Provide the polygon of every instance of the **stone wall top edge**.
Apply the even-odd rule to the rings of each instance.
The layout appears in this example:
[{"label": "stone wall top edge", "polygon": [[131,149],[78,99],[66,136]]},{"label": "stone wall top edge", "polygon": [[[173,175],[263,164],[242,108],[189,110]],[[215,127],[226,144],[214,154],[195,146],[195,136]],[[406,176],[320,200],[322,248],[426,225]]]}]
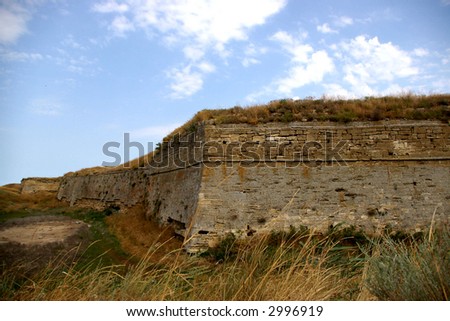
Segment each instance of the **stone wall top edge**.
[{"label": "stone wall top edge", "polygon": [[60,177],[62,179],[68,178],[69,179],[75,178],[80,177],[78,178],[95,177],[106,176],[117,175],[121,175],[140,172],[144,171],[149,171],[149,169],[145,167],[139,167],[137,168],[131,168],[116,170],[111,170],[103,172],[98,172],[86,174],[70,175],[68,175]]},{"label": "stone wall top edge", "polygon": [[425,120],[421,121],[415,120],[384,120],[382,121],[367,121],[343,123],[335,122],[292,122],[286,123],[280,122],[264,123],[253,125],[244,123],[238,124],[206,124],[205,129],[228,129],[249,128],[247,129],[256,128],[327,128],[366,128],[370,127],[374,128],[378,128],[396,126],[447,126],[450,124],[436,120]]},{"label": "stone wall top edge", "polygon": [[36,181],[44,181],[42,182],[56,181],[54,182],[61,180],[62,177],[26,177],[28,178],[24,178],[20,181],[23,181],[21,182],[33,180]]}]

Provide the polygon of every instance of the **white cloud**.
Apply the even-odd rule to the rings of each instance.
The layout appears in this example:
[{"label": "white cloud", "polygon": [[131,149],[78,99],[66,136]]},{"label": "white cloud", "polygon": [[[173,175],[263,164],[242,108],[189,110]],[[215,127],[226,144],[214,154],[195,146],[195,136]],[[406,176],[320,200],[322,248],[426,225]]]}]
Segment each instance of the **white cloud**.
[{"label": "white cloud", "polygon": [[183,52],[186,58],[187,58],[191,61],[197,61],[203,58],[205,54],[204,50],[201,48],[197,46],[189,46],[189,45],[183,48]]},{"label": "white cloud", "polygon": [[299,88],[311,83],[317,83],[321,82],[326,74],[332,72],[334,69],[334,65],[332,60],[325,51],[321,50],[313,53],[304,63],[295,64],[289,71],[285,77],[277,81],[277,91],[284,94],[291,94],[294,89]]},{"label": "white cloud", "polygon": [[325,34],[334,33],[338,33],[338,31],[331,28],[330,27],[327,23],[324,23],[324,24],[317,26],[317,31],[318,31]]},{"label": "white cloud", "polygon": [[[267,101],[265,98],[274,94],[274,91],[273,84],[266,86],[259,90],[251,93],[246,96],[245,100],[251,103],[266,103]],[[264,97],[264,100],[260,99]]]},{"label": "white cloud", "polygon": [[[196,1],[174,0],[156,0],[152,1],[138,0],[129,0],[119,3],[114,0],[107,1],[95,4],[91,9],[100,13],[115,13],[122,17],[127,16],[129,21],[135,28],[152,29],[158,31],[171,42],[178,41],[184,44],[186,40],[192,44],[192,40],[200,48],[212,47],[217,49],[217,45],[225,44],[233,40],[247,40],[247,33],[252,27],[264,24],[268,17],[280,11],[286,5],[286,0],[248,0],[244,1],[236,0],[202,0]],[[116,30],[113,22],[109,28]]]},{"label": "white cloud", "polygon": [[345,16],[339,16],[341,17],[337,17],[334,22],[336,26],[341,27],[345,27],[351,25],[353,25],[354,21],[353,18]]},{"label": "white cloud", "polygon": [[434,89],[436,93],[447,93],[449,92],[450,84],[450,79],[446,78],[447,79],[441,79],[437,80],[432,83]]},{"label": "white cloud", "polygon": [[[189,96],[201,89],[205,72],[201,70],[193,72],[190,66],[203,58],[210,49],[222,58],[228,57],[232,52],[225,46],[232,41],[240,41],[248,39],[248,33],[253,27],[264,24],[267,18],[281,10],[286,5],[286,0],[230,0],[226,1],[220,0],[200,0],[196,1],[176,0],[126,0],[121,2],[114,0],[108,0],[96,4],[91,8],[97,12],[115,15],[109,26],[116,36],[124,36],[128,32],[138,29],[142,29],[151,34],[158,34],[163,37],[165,43],[172,46],[177,45],[181,46],[188,63],[187,67],[172,69],[168,76],[175,81],[171,87],[174,91],[172,96],[179,97],[181,92],[184,92],[183,97]],[[187,84],[181,84],[184,79]]]},{"label": "white cloud", "polygon": [[43,58],[45,57],[38,53],[32,53],[22,52],[12,51],[0,48],[0,59],[6,61],[30,62],[45,59]]},{"label": "white cloud", "polygon": [[36,114],[47,116],[56,116],[61,114],[63,108],[61,103],[60,102],[53,99],[44,98],[42,99],[36,99],[31,102],[31,111]]},{"label": "white cloud", "polygon": [[316,50],[310,45],[302,42],[309,36],[306,32],[294,36],[284,31],[279,31],[270,37],[271,40],[278,42],[289,56],[290,60],[290,66],[283,76],[279,77],[263,88],[246,96],[246,100],[255,103],[262,97],[277,96],[289,97],[293,95],[294,90],[310,84],[316,84],[322,82],[325,76],[335,70],[334,62],[325,50]]},{"label": "white cloud", "polygon": [[285,76],[275,82],[277,92],[288,95],[291,94],[294,89],[302,87],[308,84],[321,82],[326,74],[334,71],[334,63],[325,50],[315,51],[311,45],[302,43],[303,39],[307,36],[304,34],[298,39],[283,31],[279,31],[270,38],[281,43],[283,47],[291,57],[291,66]]},{"label": "white cloud", "polygon": [[249,44],[245,49],[245,54],[248,56],[255,56],[267,53],[267,48],[265,47],[257,47],[257,46],[253,44]]},{"label": "white cloud", "polygon": [[56,64],[64,67],[68,71],[74,73],[86,75],[90,75],[95,74],[95,72],[99,70],[95,67],[96,61],[89,58],[83,55],[75,55],[66,51],[62,49],[58,48],[57,51],[60,54],[57,56],[48,56],[48,58],[52,59]]},{"label": "white cloud", "polygon": [[344,80],[351,85],[353,92],[359,96],[375,95],[378,92],[372,86],[391,84],[395,79],[417,75],[419,71],[418,68],[413,66],[413,61],[410,54],[402,50],[390,43],[380,43],[377,37],[371,39],[367,39],[363,36],[358,36],[350,41],[342,43],[338,47],[336,56],[342,60],[343,64]]},{"label": "white cloud", "polygon": [[325,96],[330,98],[347,99],[352,98],[356,98],[354,94],[344,88],[339,84],[333,83],[329,83],[331,84],[324,84],[325,90]]},{"label": "white cloud", "polygon": [[172,80],[170,87],[172,92],[170,96],[173,99],[182,99],[191,96],[200,90],[203,86],[204,78],[207,74],[215,71],[215,66],[207,62],[202,62],[195,65],[189,64],[186,66],[179,68],[173,68],[167,73],[168,77]]},{"label": "white cloud", "polygon": [[279,11],[285,4],[285,0],[250,0],[244,1],[236,0],[222,1],[224,0],[197,1],[171,0],[157,0],[153,1],[128,1],[134,15],[133,19],[138,26],[143,27],[152,27],[163,33],[174,34],[178,37],[194,39],[197,43],[206,44],[226,43],[232,40],[242,40],[247,38],[246,34],[249,29],[255,26],[263,24],[269,16]]},{"label": "white cloud", "polygon": [[277,41],[284,44],[285,45],[294,45],[294,39],[291,35],[284,31],[279,31],[273,35],[271,35],[273,36],[269,39]]},{"label": "white cloud", "polygon": [[441,3],[445,6],[450,5],[450,0],[441,0]]},{"label": "white cloud", "polygon": [[429,51],[427,49],[421,48],[417,48],[413,50],[413,54],[418,57],[422,57],[427,56],[429,55]]},{"label": "white cloud", "polygon": [[249,57],[247,57],[242,60],[242,64],[244,67],[248,67],[252,65],[259,64],[261,63],[261,61],[255,58]]},{"label": "white cloud", "polygon": [[6,45],[10,44],[14,44],[19,38],[27,32],[27,22],[30,17],[29,13],[19,5],[8,1],[0,4],[0,44]]},{"label": "white cloud", "polygon": [[133,23],[126,17],[122,15],[121,15],[114,18],[109,27],[115,34],[116,36],[120,37],[124,37],[127,32],[135,30],[135,27]]},{"label": "white cloud", "polygon": [[[411,87],[405,86],[407,87],[403,87],[398,84],[397,84],[393,83],[395,84],[390,84],[387,88],[383,89],[379,94],[383,96],[397,96],[405,94],[411,93],[412,91]],[[416,88],[415,93],[419,93]]]},{"label": "white cloud", "polygon": [[64,46],[69,47],[73,49],[81,50],[85,50],[86,48],[79,43],[74,39],[73,35],[70,34],[60,43]]},{"label": "white cloud", "polygon": [[105,1],[101,3],[93,4],[95,5],[91,8],[95,11],[101,13],[123,13],[127,12],[129,8],[127,4],[123,3],[117,3],[117,2],[113,0],[108,0],[110,1]]},{"label": "white cloud", "polygon": [[265,47],[258,47],[254,44],[250,44],[245,48],[244,52],[245,56],[241,62],[244,67],[248,67],[252,65],[259,64],[262,62],[256,58],[259,56],[267,53],[267,48]]},{"label": "white cloud", "polygon": [[215,66],[207,62],[203,61],[204,62],[200,62],[197,66],[198,69],[204,73],[210,73],[215,71]]}]

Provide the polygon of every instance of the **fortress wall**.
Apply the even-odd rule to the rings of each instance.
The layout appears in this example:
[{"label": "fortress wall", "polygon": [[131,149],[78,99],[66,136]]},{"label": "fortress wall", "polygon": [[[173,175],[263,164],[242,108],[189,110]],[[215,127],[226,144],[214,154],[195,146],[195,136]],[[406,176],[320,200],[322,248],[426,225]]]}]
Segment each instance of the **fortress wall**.
[{"label": "fortress wall", "polygon": [[132,206],[139,203],[145,206],[147,219],[154,219],[161,224],[171,224],[189,240],[186,247],[192,253],[213,244],[229,231],[243,237],[269,231],[304,226],[322,231],[341,224],[374,233],[387,229],[415,232],[429,228],[432,218],[437,224],[448,223],[450,210],[450,126],[441,122],[429,121],[384,121],[346,124],[328,123],[276,123],[256,125],[222,125],[204,124],[193,133],[164,144],[148,167],[83,176],[68,176],[63,178],[57,198],[67,200],[72,204],[103,208],[113,205]]},{"label": "fortress wall", "polygon": [[201,159],[202,151],[200,147],[204,139],[201,128],[195,132],[170,142],[165,142],[158,153],[147,167],[76,176],[63,176],[58,195],[58,199],[68,201],[72,205],[94,208],[100,210],[113,206],[128,207],[138,204],[144,204],[146,217],[156,221],[163,225],[172,224],[180,235],[184,236],[185,230],[190,224],[191,214],[195,212],[202,173]]},{"label": "fortress wall", "polygon": [[131,170],[80,176],[63,176],[57,196],[59,200],[68,201],[71,206],[78,206],[89,207],[101,210],[112,205],[123,205],[128,207],[135,205],[143,200],[146,192],[146,187],[149,175],[147,170],[135,169],[137,170]]},{"label": "fortress wall", "polygon": [[415,232],[429,228],[433,215],[436,222],[448,223],[450,218],[450,165],[449,140],[450,126],[439,122],[396,122],[377,123],[326,124],[270,124],[257,126],[235,125],[207,126],[205,130],[207,145],[204,150],[204,166],[198,204],[192,225],[190,250],[195,251],[215,242],[217,238],[229,232],[244,236],[274,230],[287,230],[292,226],[297,228],[303,226],[323,231],[341,224],[374,233],[387,229]]},{"label": "fortress wall", "polygon": [[[409,232],[417,232],[429,228],[434,212],[434,221],[450,223],[450,161],[437,161],[430,165],[417,162],[394,162],[354,163],[350,166],[319,166],[309,167],[304,164],[299,164],[295,167],[287,167],[277,162],[273,168],[262,164],[255,166],[243,166],[239,163],[225,164],[216,168],[205,168],[199,193],[199,200],[192,233],[197,240],[193,243],[203,247],[206,242],[214,241],[217,237],[230,232],[244,236],[274,230],[288,230],[292,226],[296,228],[304,226],[323,232],[330,228],[341,224],[374,233],[387,229]],[[207,231],[208,235],[194,235],[200,231]]]},{"label": "fortress wall", "polygon": [[198,190],[200,185],[202,170],[201,166],[197,165],[183,169],[166,172],[151,176],[147,186],[147,193],[145,197],[146,218],[158,221],[162,225],[172,224],[179,234],[184,236],[185,230],[189,227],[191,215],[196,209],[198,197]]},{"label": "fortress wall", "polygon": [[213,126],[207,126],[205,130],[209,149],[205,149],[205,156],[212,160],[262,160],[309,160],[336,160],[337,154],[344,160],[410,159],[433,157],[450,157],[450,131],[448,125],[438,121],[384,121],[382,122],[356,122],[347,124],[310,122],[300,123],[273,123],[254,126],[243,124],[237,124]]},{"label": "fortress wall", "polygon": [[21,194],[31,194],[39,192],[48,192],[55,193],[58,191],[60,183],[60,178],[50,178],[34,177],[29,178],[25,178],[21,180]]}]

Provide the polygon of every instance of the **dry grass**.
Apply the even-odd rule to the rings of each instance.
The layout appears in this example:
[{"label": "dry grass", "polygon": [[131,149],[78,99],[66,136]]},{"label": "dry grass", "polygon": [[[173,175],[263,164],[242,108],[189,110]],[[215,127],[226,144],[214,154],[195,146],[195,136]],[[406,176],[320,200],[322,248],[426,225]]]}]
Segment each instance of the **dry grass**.
[{"label": "dry grass", "polygon": [[258,241],[239,245],[235,259],[225,262],[219,263],[196,257],[188,257],[179,250],[168,253],[169,259],[160,258],[156,264],[154,256],[158,247],[150,250],[145,258],[135,265],[126,268],[117,266],[92,268],[78,271],[73,268],[52,267],[32,280],[25,281],[16,291],[11,291],[6,287],[13,281],[4,282],[3,295],[8,294],[7,299],[18,300],[327,300],[347,298],[357,299],[356,294],[362,279],[356,274],[349,274],[344,266],[329,264],[329,252],[333,247],[331,243],[323,242],[318,243],[309,237],[300,247],[293,242],[281,244],[276,248],[269,247],[267,240],[263,238]]},{"label": "dry grass", "polygon": [[357,234],[353,239],[355,243],[349,244],[351,237],[333,233],[323,236],[308,231],[289,233],[275,233],[240,241],[233,237],[227,237],[215,248],[210,250],[202,256],[188,256],[179,247],[180,243],[171,243],[170,234],[156,233],[153,225],[142,223],[140,216],[142,212],[136,208],[127,219],[120,214],[107,220],[124,246],[141,258],[125,265],[101,265],[97,263],[67,266],[63,260],[53,261],[46,270],[25,279],[16,274],[15,269],[5,270],[1,276],[0,297],[10,300],[209,300],[361,300],[415,300],[419,299],[438,300],[447,300],[450,280],[449,254],[450,249],[449,232],[435,231],[432,236],[420,240],[394,241],[388,237],[372,242],[367,239],[361,244]]},{"label": "dry grass", "polygon": [[450,117],[450,95],[433,95],[425,96],[409,94],[399,96],[377,97],[367,97],[363,99],[344,100],[340,99],[330,99],[326,98],[297,100],[285,99],[274,101],[264,105],[257,105],[244,108],[237,106],[227,109],[203,110],[199,112],[185,124],[168,135],[165,140],[169,140],[176,134],[181,134],[195,130],[199,123],[206,121],[210,121],[216,124],[243,123],[254,125],[261,123],[303,121],[329,121],[340,122],[363,121],[376,121],[386,119],[434,120],[449,121]]},{"label": "dry grass", "polygon": [[24,210],[37,210],[35,209],[45,210],[51,208],[60,207],[63,205],[56,199],[56,193],[43,191],[38,192],[29,194],[20,194],[20,184],[11,184],[4,186],[0,186],[0,213],[14,212]]},{"label": "dry grass", "polygon": [[120,171],[133,169],[146,167],[149,164],[153,157],[153,152],[144,155],[138,158],[131,160],[128,162],[121,164],[117,166],[100,166],[88,168],[84,168],[80,170],[73,172],[69,172],[64,175],[65,177],[76,176],[80,176],[95,175],[100,174]]},{"label": "dry grass", "polygon": [[82,176],[100,174],[111,170],[115,167],[109,167],[99,166],[95,166],[97,167],[84,168],[74,172],[69,172],[64,175],[65,176]]},{"label": "dry grass", "polygon": [[[398,96],[374,97],[367,97],[363,99],[332,99],[328,98],[295,100],[287,99],[272,101],[267,104],[250,106],[244,108],[239,106],[226,109],[207,109],[199,111],[194,117],[165,137],[162,144],[171,140],[176,135],[182,135],[195,131],[201,123],[208,121],[213,124],[239,124],[243,123],[253,125],[273,122],[316,121],[348,122],[357,121],[377,121],[387,119],[428,120],[438,120],[446,122],[450,122],[450,94],[430,95],[423,95],[406,94]],[[65,176],[81,176],[146,167],[154,156],[154,151],[141,157],[115,167],[97,167],[87,168],[65,174]]]},{"label": "dry grass", "polygon": [[147,256],[149,249],[153,251],[152,258],[159,260],[163,258],[165,254],[181,248],[182,242],[176,238],[173,230],[168,227],[164,228],[159,227],[157,223],[151,221],[146,219],[144,210],[141,204],[132,208],[123,210],[119,213],[107,217],[106,221],[111,231],[118,239],[123,249],[128,253],[136,257],[141,259]]}]

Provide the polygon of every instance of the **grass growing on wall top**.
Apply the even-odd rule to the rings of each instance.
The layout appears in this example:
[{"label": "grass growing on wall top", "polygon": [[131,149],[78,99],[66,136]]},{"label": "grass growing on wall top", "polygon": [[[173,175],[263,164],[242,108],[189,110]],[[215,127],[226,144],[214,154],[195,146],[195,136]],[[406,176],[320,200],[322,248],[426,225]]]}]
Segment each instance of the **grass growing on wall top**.
[{"label": "grass growing on wall top", "polygon": [[[296,100],[284,99],[272,101],[266,104],[256,105],[245,107],[237,106],[225,109],[205,109],[200,111],[191,119],[168,135],[163,140],[163,146],[177,135],[181,136],[196,131],[201,123],[208,121],[213,124],[247,124],[254,125],[275,122],[285,123],[299,121],[327,121],[345,123],[356,121],[376,121],[388,119],[425,120],[437,120],[445,122],[450,122],[450,94],[428,95],[418,95],[408,94],[400,96],[368,97],[361,99],[327,99],[329,98]],[[66,176],[79,176],[99,174],[123,170],[135,169],[145,167],[153,158],[159,149],[158,147],[155,151],[118,166],[110,167],[97,167],[87,168],[74,172],[67,173]]]},{"label": "grass growing on wall top", "polygon": [[351,99],[347,100],[339,99],[307,99],[299,100],[285,99],[273,101],[267,104],[250,106],[245,108],[238,106],[226,109],[206,109],[199,112],[190,120],[167,136],[165,140],[169,140],[172,136],[189,132],[195,130],[196,124],[206,121],[211,121],[216,124],[238,124],[242,123],[254,125],[273,122],[314,121],[329,121],[346,123],[353,121],[375,121],[387,119],[430,120],[450,121],[450,94],[424,96],[408,94],[400,96],[372,97],[367,97],[363,99]]}]

